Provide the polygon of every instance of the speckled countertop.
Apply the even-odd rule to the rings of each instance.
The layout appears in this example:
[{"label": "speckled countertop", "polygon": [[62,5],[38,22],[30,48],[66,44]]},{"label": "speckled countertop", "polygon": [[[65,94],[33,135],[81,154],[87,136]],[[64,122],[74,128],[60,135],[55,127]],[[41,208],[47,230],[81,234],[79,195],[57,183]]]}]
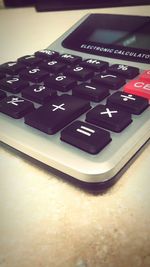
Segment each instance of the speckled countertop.
[{"label": "speckled countertop", "polygon": [[[115,185],[105,193],[93,194],[87,192],[65,181],[47,169],[40,168],[41,166],[20,154],[13,151],[2,146],[0,152],[2,156],[0,166],[1,173],[0,184],[0,267],[58,267],[62,266],[67,267],[150,267],[150,194],[149,157],[150,149],[146,148]],[[145,172],[141,171],[141,163],[144,168]]]},{"label": "speckled countertop", "polygon": [[[150,148],[148,144],[122,175],[121,179],[110,189],[104,193],[92,194],[62,179],[61,175],[37,162],[6,146],[0,145],[0,267],[150,267],[150,173],[149,169],[150,159]],[[53,26],[51,35],[47,35],[50,23],[58,18],[55,13],[36,13],[33,8],[24,8],[26,9],[6,10],[0,10],[1,60],[4,62],[23,55],[25,50],[30,53],[39,49],[39,47],[45,47],[57,37]],[[67,13],[63,12],[59,13],[62,23],[62,27],[56,30],[58,35],[68,29],[68,25],[72,24],[85,14],[87,10],[80,11],[71,11]],[[92,11],[107,13],[150,14],[150,6],[146,7],[101,9]],[[31,24],[34,29],[34,43],[33,40],[33,28],[31,31]],[[10,35],[12,41],[10,46]]]}]

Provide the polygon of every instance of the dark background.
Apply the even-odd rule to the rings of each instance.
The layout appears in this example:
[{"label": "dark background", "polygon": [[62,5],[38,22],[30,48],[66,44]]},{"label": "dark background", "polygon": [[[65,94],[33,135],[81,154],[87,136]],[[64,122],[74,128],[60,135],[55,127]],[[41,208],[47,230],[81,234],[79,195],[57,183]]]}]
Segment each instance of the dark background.
[{"label": "dark background", "polygon": [[4,0],[5,6],[8,7],[13,7],[32,6],[36,6],[37,11],[45,11],[62,10],[81,9],[88,8],[109,7],[124,6],[139,5],[143,5],[150,4],[150,0]]}]

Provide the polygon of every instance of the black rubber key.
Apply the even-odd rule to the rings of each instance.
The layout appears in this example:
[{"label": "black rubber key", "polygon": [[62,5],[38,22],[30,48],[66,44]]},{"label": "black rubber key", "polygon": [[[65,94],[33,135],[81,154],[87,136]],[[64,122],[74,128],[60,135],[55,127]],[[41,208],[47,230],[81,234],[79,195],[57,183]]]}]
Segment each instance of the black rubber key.
[{"label": "black rubber key", "polygon": [[6,94],[4,91],[0,90],[0,100],[4,99],[7,95]]},{"label": "black rubber key", "polygon": [[62,62],[59,62],[59,61],[55,59],[56,60],[53,60],[41,63],[39,66],[39,67],[48,71],[49,72],[53,73],[57,73],[61,72],[65,67],[66,69],[66,64]]},{"label": "black rubber key", "polygon": [[50,88],[43,85],[38,85],[38,84],[36,85],[32,85],[26,88],[21,92],[23,97],[35,102],[39,103],[40,104],[45,104],[47,103],[57,95],[57,92],[56,91],[52,91]]},{"label": "black rubber key", "polygon": [[0,73],[0,80],[6,77],[7,76],[3,73]]},{"label": "black rubber key", "polygon": [[0,81],[0,89],[6,91],[10,92],[15,94],[21,92],[21,90],[22,90],[30,84],[26,81],[24,81],[19,77],[8,77],[6,78],[5,78],[1,80]]},{"label": "black rubber key", "polygon": [[25,68],[26,67],[22,64],[17,62],[9,62],[5,63],[1,65],[0,66],[0,73],[10,74],[11,75],[15,75],[19,73],[19,72]]},{"label": "black rubber key", "polygon": [[77,83],[75,79],[72,78],[67,76],[68,75],[54,75],[56,76],[52,76],[44,81],[44,84],[47,86],[52,88],[52,90],[56,90],[64,92],[66,92],[72,89],[76,84]]},{"label": "black rubber key", "polygon": [[43,70],[38,67],[31,69],[26,69],[20,73],[20,77],[22,77],[22,78],[32,82],[36,82],[38,83],[42,82],[45,78],[49,76],[49,73],[47,71]]},{"label": "black rubber key", "polygon": [[134,95],[123,92],[117,92],[113,94],[107,99],[107,104],[111,106],[117,106],[121,108],[122,108],[128,112],[133,113],[131,114],[136,114],[136,115],[140,114],[149,106],[148,99]]},{"label": "black rubber key", "polygon": [[110,133],[93,125],[91,125],[87,123],[79,121],[75,121],[67,127],[61,132],[61,140],[66,142],[89,153],[92,154],[96,154],[100,152],[111,140]]},{"label": "black rubber key", "polygon": [[94,102],[99,102],[103,100],[103,99],[109,95],[109,90],[105,87],[107,86],[101,85],[97,85],[90,83],[83,83],[73,88],[72,93],[73,91],[73,95],[79,96]]},{"label": "black rubber key", "polygon": [[81,57],[69,54],[63,54],[59,56],[58,60],[62,62],[66,63],[70,65],[74,64],[78,64],[82,59]]},{"label": "black rubber key", "polygon": [[59,55],[59,53],[55,51],[46,49],[42,49],[44,50],[40,50],[36,52],[35,51],[35,56],[46,60],[50,60],[58,57]]},{"label": "black rubber key", "polygon": [[7,115],[16,119],[22,118],[25,115],[33,111],[34,110],[34,106],[31,102],[24,99],[20,97],[18,97],[14,95],[13,95],[3,99],[0,103],[0,112],[1,112]]},{"label": "black rubber key", "polygon": [[48,134],[54,134],[60,130],[75,119],[79,117],[82,114],[89,109],[90,109],[90,103],[82,99],[77,98],[70,95],[63,95],[57,97],[52,101],[45,105],[41,107],[32,113],[27,115],[25,118],[25,123],[44,132]]},{"label": "black rubber key", "polygon": [[85,66],[89,68],[94,69],[92,70],[99,72],[97,71],[102,71],[106,69],[107,67],[108,69],[109,64],[107,62],[95,59],[87,59],[85,60],[80,63],[80,65]]},{"label": "black rubber key", "polygon": [[25,66],[29,66],[32,67],[36,66],[42,61],[39,57],[38,59],[35,55],[28,55],[24,56],[18,59],[18,63],[19,62],[25,65]]},{"label": "black rubber key", "polygon": [[100,73],[102,74],[97,74],[93,79],[93,81],[100,84],[104,84],[110,87],[109,88],[109,89],[116,90],[123,86],[125,83],[125,79],[117,74],[113,74],[109,72],[105,71],[105,72]]},{"label": "black rubber key", "polygon": [[130,114],[121,110],[117,108],[112,108],[106,105],[99,105],[97,106],[87,113],[86,117],[86,121],[90,123],[94,124],[100,127],[102,127],[115,132],[120,132],[132,122]]},{"label": "black rubber key", "polygon": [[67,70],[63,73],[69,76],[71,76],[81,81],[85,81],[91,78],[92,78],[92,77],[94,73],[92,70],[87,68],[83,66],[76,66],[68,68],[68,70]]},{"label": "black rubber key", "polygon": [[125,65],[121,64],[113,64],[115,65],[111,65],[108,70],[110,72],[116,74],[118,74],[125,77],[127,79],[131,79],[135,77],[139,74],[139,70],[138,68]]}]

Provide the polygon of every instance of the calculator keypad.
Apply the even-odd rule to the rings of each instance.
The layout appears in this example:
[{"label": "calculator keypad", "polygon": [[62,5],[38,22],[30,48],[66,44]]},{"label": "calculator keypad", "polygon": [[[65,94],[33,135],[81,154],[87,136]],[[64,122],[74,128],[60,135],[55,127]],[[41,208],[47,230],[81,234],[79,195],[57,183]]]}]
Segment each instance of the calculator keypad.
[{"label": "calculator keypad", "polygon": [[5,74],[1,73],[0,74],[0,80],[4,78],[5,78]]},{"label": "calculator keypad", "polygon": [[131,79],[135,77],[139,74],[139,70],[138,68],[125,65],[121,64],[115,64],[111,66],[110,66],[108,70],[112,73],[121,75],[122,76],[126,78],[127,79]]},{"label": "calculator keypad", "polygon": [[33,67],[40,63],[41,61],[41,59],[36,57],[37,56],[31,55],[26,55],[28,56],[24,56],[18,59],[18,63],[19,62],[27,66]]},{"label": "calculator keypad", "polygon": [[2,90],[16,94],[22,92],[20,91],[29,85],[27,84],[29,84],[27,80],[24,81],[24,80],[19,77],[12,76],[11,78],[11,76],[6,78],[5,78],[1,80],[0,81],[0,89]]},{"label": "calculator keypad", "polygon": [[98,85],[91,83],[83,83],[74,87],[72,91],[73,95],[75,95],[82,98],[82,97],[91,101],[95,102],[99,102],[106,98],[109,94],[109,91],[107,87],[103,85]]},{"label": "calculator keypad", "polygon": [[117,74],[112,74],[112,73],[108,71],[105,71],[101,73],[96,75],[93,79],[93,81],[99,84],[103,84],[108,86],[110,90],[116,90],[122,87],[125,83],[125,79]]},{"label": "calculator keypad", "polygon": [[125,112],[117,107],[113,108],[109,107],[109,105],[98,105],[86,114],[86,121],[90,123],[94,124],[98,126],[115,132],[120,132],[132,122],[131,115],[127,112]]},{"label": "calculator keypad", "polygon": [[21,93],[23,97],[27,99],[35,102],[40,104],[44,104],[47,103],[53,98],[57,95],[57,92],[53,90],[50,89],[50,88],[43,85],[38,84],[36,85],[31,85],[27,87],[23,90],[22,91]]},{"label": "calculator keypad", "polygon": [[92,154],[96,154],[100,152],[111,140],[110,133],[93,125],[84,122],[78,121],[76,121],[64,129],[61,133],[61,140],[66,142],[83,150],[87,152]]},{"label": "calculator keypad", "polygon": [[6,74],[15,75],[19,73],[20,71],[24,69],[24,65],[20,63],[16,62],[9,62],[2,64],[0,67],[0,73],[2,74]]},{"label": "calculator keypad", "polygon": [[125,85],[124,87],[124,91],[128,93],[134,94],[139,96],[144,97],[148,99],[150,99],[150,82],[144,81],[146,80],[142,80],[138,79],[140,80],[132,80]]},{"label": "calculator keypad", "polygon": [[85,81],[91,78],[93,75],[94,74],[92,70],[87,68],[83,66],[77,65],[78,66],[67,68],[69,69],[64,72],[65,74],[75,78],[79,80],[80,81]]},{"label": "calculator keypad", "polygon": [[113,94],[107,99],[107,103],[112,106],[117,106],[121,108],[122,108],[128,112],[132,113],[130,114],[135,114],[137,115],[142,113],[148,106],[148,102],[146,98],[141,97],[130,94],[123,92],[117,92]]},{"label": "calculator keypad", "polygon": [[66,64],[73,65],[77,64],[83,59],[81,57],[72,55],[70,54],[63,54],[59,56],[58,60],[61,62],[68,63]]},{"label": "calculator keypad", "polygon": [[[85,151],[91,154],[97,154],[111,142],[111,132],[117,135],[132,123],[132,114],[139,115],[149,106],[148,101],[150,98],[150,70],[145,71],[139,75],[139,69],[121,64],[114,64],[110,66],[108,62],[90,58],[84,59],[78,56],[69,54],[64,54],[60,55],[58,52],[45,49],[36,52],[34,55],[27,55],[15,61],[5,63],[0,66],[0,112],[16,119],[24,118],[26,124],[43,132],[49,134],[54,134],[60,131],[61,140]],[[81,114],[84,119],[80,120]],[[136,80],[128,80],[133,78]],[[78,121],[73,121],[79,119]]]},{"label": "calculator keypad", "polygon": [[34,110],[34,106],[33,103],[26,100],[20,97],[18,97],[14,95],[10,96],[7,96],[9,97],[3,99],[0,103],[0,112],[1,112],[12,117],[16,119],[19,119],[23,117],[28,113],[32,112]]},{"label": "calculator keypad", "polygon": [[147,70],[142,73],[141,74],[139,77],[139,79],[140,79],[146,82],[150,83],[150,70]]},{"label": "calculator keypad", "polygon": [[59,55],[59,53],[58,52],[46,49],[45,49],[35,52],[35,57],[36,55],[39,59],[40,58],[47,60],[50,60],[58,57]]},{"label": "calculator keypad", "polygon": [[94,70],[95,71],[99,71],[97,72],[101,71],[106,70],[104,69],[108,68],[109,65],[108,62],[102,61],[95,59],[85,59],[87,60],[83,60],[81,64],[80,62],[81,65]]},{"label": "calculator keypad", "polygon": [[53,60],[45,62],[42,62],[40,65],[41,68],[47,71],[54,73],[56,73],[56,74],[62,71],[66,66],[66,64],[58,61],[59,60],[54,59]]},{"label": "calculator keypad", "polygon": [[54,90],[57,90],[62,92],[66,92],[70,90],[76,85],[76,81],[75,79],[71,77],[66,75],[61,74],[59,75],[55,75],[50,77],[44,81],[44,83],[45,85],[50,87]]},{"label": "calculator keypad", "polygon": [[7,95],[6,94],[4,91],[0,90],[0,100],[4,99]]},{"label": "calculator keypad", "polygon": [[44,105],[39,108],[32,113],[28,114],[25,118],[25,123],[42,131],[48,134],[53,134],[57,132],[67,125],[68,124],[77,118],[89,109],[90,109],[90,103],[85,100],[81,99],[68,95],[63,95],[57,97],[46,105]]},{"label": "calculator keypad", "polygon": [[40,69],[42,68],[37,67],[36,68],[30,69],[26,69],[20,73],[20,77],[23,79],[28,80],[32,82],[39,83],[43,81],[47,76],[48,78],[49,73],[44,70]]}]

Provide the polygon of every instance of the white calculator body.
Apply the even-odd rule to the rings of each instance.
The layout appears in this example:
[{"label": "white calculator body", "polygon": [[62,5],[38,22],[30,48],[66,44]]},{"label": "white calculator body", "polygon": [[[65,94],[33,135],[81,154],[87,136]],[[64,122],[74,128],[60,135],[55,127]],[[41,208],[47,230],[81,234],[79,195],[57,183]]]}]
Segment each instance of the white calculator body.
[{"label": "white calculator body", "polygon": [[70,176],[84,184],[95,185],[110,185],[119,172],[148,140],[150,136],[150,112],[149,108],[150,90],[150,17],[98,14],[89,14],[84,17],[47,48],[36,52],[32,55],[27,55],[18,59],[14,62],[8,62],[0,65],[0,94],[1,98],[0,105],[0,137],[1,141],[30,156]]}]

